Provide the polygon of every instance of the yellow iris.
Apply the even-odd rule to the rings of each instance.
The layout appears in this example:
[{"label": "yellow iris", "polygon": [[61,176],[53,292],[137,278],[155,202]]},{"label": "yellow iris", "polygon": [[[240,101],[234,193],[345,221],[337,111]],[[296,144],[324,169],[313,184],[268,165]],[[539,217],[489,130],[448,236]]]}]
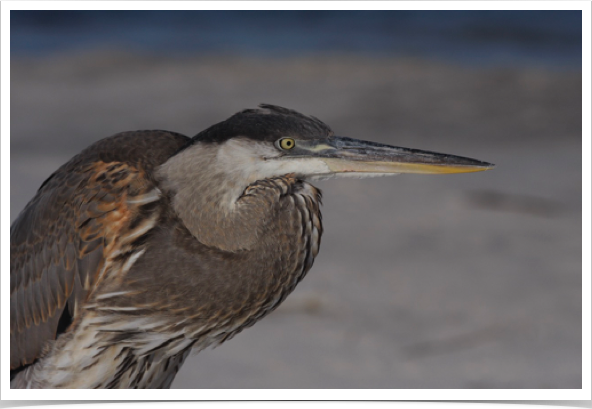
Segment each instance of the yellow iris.
[{"label": "yellow iris", "polygon": [[287,150],[294,148],[295,144],[295,140],[291,138],[284,138],[280,140],[279,144],[282,149]]}]

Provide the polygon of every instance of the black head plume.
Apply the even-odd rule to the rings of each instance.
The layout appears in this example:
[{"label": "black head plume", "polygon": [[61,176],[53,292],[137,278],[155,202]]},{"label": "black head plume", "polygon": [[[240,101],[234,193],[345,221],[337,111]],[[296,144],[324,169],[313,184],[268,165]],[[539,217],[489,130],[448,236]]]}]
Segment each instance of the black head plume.
[{"label": "black head plume", "polygon": [[192,139],[192,143],[200,142],[213,143],[222,143],[233,137],[241,136],[255,140],[272,142],[282,137],[288,136],[303,139],[328,136],[333,134],[332,130],[325,124],[315,117],[302,114],[296,111],[278,106],[261,103],[257,109],[246,109],[235,114],[226,120],[216,124],[199,133]]}]

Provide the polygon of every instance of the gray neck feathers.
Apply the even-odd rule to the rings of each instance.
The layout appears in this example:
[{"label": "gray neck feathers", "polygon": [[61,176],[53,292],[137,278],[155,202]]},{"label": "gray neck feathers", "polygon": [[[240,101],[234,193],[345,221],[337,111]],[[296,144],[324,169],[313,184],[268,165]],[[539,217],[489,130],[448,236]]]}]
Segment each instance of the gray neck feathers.
[{"label": "gray neck feathers", "polygon": [[246,188],[251,182],[239,172],[231,172],[220,160],[218,153],[220,145],[210,144],[195,144],[172,157],[157,169],[157,177],[165,190],[170,192],[174,211],[194,237],[205,245],[228,251],[234,251],[250,249],[257,243],[258,228],[264,223],[267,210],[265,203],[255,209],[251,203],[242,203],[239,199]]}]

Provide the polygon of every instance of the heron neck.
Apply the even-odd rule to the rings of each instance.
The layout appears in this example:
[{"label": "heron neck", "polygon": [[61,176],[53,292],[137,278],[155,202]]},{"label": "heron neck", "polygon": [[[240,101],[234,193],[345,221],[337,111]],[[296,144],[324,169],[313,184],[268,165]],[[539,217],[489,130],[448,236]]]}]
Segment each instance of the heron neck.
[{"label": "heron neck", "polygon": [[193,236],[203,244],[227,251],[250,250],[257,242],[258,228],[264,223],[270,204],[262,200],[247,203],[240,200],[250,182],[239,175],[225,172],[218,165],[215,146],[193,146],[172,157],[157,170],[157,177],[165,190],[169,193],[174,211]]}]

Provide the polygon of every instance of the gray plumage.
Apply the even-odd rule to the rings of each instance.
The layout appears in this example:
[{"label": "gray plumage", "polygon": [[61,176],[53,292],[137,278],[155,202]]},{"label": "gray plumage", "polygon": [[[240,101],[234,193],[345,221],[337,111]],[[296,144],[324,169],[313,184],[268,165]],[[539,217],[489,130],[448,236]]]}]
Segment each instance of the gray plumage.
[{"label": "gray plumage", "polygon": [[260,108],[243,111],[191,138],[167,131],[126,132],[99,141],[77,155],[48,178],[11,226],[11,387],[58,388],[168,388],[189,352],[226,341],[276,308],[305,276],[319,251],[322,230],[320,207],[321,192],[307,181],[346,173],[371,175],[427,169],[427,173],[483,171],[493,165],[465,158],[397,148],[334,136],[329,127],[317,119],[280,107],[263,104]]}]

